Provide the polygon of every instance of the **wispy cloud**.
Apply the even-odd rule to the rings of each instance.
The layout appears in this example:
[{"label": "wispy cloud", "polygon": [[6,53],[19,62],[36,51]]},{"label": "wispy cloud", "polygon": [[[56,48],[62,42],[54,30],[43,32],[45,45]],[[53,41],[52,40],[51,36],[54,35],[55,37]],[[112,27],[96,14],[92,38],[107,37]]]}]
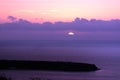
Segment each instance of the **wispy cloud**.
[{"label": "wispy cloud", "polygon": [[54,13],[58,14],[60,12],[58,10],[54,9],[47,9],[49,10],[45,10],[41,11],[43,10],[40,11],[39,9],[38,13],[41,14],[54,14]]},{"label": "wispy cloud", "polygon": [[21,9],[19,10],[14,11],[11,13],[35,13],[37,11],[25,9]]}]

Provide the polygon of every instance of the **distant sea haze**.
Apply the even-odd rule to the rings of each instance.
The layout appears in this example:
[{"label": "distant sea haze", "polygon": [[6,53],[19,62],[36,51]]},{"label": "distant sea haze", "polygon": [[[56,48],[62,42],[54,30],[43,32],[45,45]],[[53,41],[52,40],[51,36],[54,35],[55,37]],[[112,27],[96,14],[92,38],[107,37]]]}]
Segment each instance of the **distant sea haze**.
[{"label": "distant sea haze", "polygon": [[1,59],[20,59],[27,60],[25,59],[39,60],[58,60],[79,61],[89,61],[94,60],[100,58],[100,60],[107,57],[107,58],[112,57],[118,57],[120,56],[119,52],[120,52],[119,46],[120,48],[120,41],[112,40],[79,40],[1,40],[0,43],[0,53]]},{"label": "distant sea haze", "polygon": [[105,46],[120,46],[120,41],[118,40],[0,40],[0,47],[13,46],[32,46],[47,47],[88,47],[86,46],[91,47],[97,47],[102,46],[100,47]]}]

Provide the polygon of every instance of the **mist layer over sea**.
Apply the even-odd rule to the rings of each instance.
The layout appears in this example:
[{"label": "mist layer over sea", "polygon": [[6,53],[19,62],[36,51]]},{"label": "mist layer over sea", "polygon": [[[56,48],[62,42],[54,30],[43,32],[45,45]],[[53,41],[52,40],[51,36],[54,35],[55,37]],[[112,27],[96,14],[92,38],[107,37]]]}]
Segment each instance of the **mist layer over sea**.
[{"label": "mist layer over sea", "polygon": [[79,72],[75,73],[65,72],[61,72],[43,71],[27,71],[23,70],[19,71],[15,70],[1,70],[0,73],[1,75],[5,75],[12,78],[14,80],[30,80],[34,78],[39,78],[42,80],[119,80],[120,78],[120,63],[119,65],[120,58],[119,60],[120,54],[120,41],[102,40],[104,41],[92,40],[88,41],[88,40],[66,40],[43,40],[9,40],[5,41],[0,41],[0,59],[15,60],[34,60],[53,61],[57,61],[82,62],[96,64],[96,66],[102,69],[94,72]]}]

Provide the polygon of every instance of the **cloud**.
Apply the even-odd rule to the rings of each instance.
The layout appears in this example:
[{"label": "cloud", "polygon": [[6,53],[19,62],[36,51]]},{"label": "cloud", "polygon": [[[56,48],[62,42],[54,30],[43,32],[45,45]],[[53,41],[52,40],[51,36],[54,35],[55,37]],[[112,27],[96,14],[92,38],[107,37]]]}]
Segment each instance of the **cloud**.
[{"label": "cloud", "polygon": [[12,21],[16,20],[17,18],[12,16],[8,16],[7,18]]},{"label": "cloud", "polygon": [[43,15],[50,14],[59,14],[59,11],[55,9],[47,9],[49,10],[39,11],[38,12],[38,13]]},{"label": "cloud", "polygon": [[[15,22],[8,23],[4,23],[0,24],[0,39],[117,39],[115,40],[119,39],[120,29],[120,20],[118,19],[106,21],[104,20],[99,20],[93,19],[89,20],[82,18],[77,18],[74,20],[70,22],[57,22],[53,23],[49,22],[45,22],[40,24],[41,23],[33,23],[28,21],[24,19],[16,19],[16,18],[12,16],[8,16],[8,19],[12,20],[17,20]],[[75,34],[74,36],[70,36],[69,37],[68,32],[72,32],[71,31],[75,32]],[[10,37],[11,36],[13,37]]]},{"label": "cloud", "polygon": [[35,11],[33,10],[22,9],[20,10],[15,11],[12,13],[35,13]]},{"label": "cloud", "polygon": [[[53,23],[49,22],[45,22],[41,24],[39,23],[33,23],[28,21],[24,19],[19,19],[15,22],[7,23],[0,24],[0,27],[2,24],[2,27],[1,28],[5,30],[7,30],[5,29],[9,30],[8,27],[9,27],[14,30],[18,29],[19,30],[29,30],[28,27],[32,29],[33,30],[44,31],[42,30],[47,31],[59,31],[72,30],[82,32],[89,32],[102,31],[100,32],[108,31],[112,32],[116,31],[120,31],[120,21],[119,19],[106,21],[102,20],[98,20],[94,19],[88,20],[83,18],[79,19],[81,18],[77,18],[71,22],[57,22]],[[16,20],[17,18],[12,16],[8,16],[8,20],[9,19],[12,21]],[[15,25],[17,25],[18,28],[17,29]]]},{"label": "cloud", "polygon": [[58,10],[54,9],[52,9],[47,11],[51,12],[58,12]]}]

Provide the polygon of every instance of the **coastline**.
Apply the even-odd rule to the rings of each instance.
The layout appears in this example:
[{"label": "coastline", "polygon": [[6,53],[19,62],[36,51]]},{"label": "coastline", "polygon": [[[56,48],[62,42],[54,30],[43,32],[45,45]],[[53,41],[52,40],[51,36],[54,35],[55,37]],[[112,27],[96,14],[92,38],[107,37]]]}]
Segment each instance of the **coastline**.
[{"label": "coastline", "polygon": [[84,72],[95,71],[100,69],[94,64],[84,63],[69,62],[63,62],[53,61],[55,62],[51,61],[31,61],[17,60],[0,60],[0,65],[1,63],[0,70],[36,70],[51,71],[60,71],[75,72],[82,72],[80,71]]}]

